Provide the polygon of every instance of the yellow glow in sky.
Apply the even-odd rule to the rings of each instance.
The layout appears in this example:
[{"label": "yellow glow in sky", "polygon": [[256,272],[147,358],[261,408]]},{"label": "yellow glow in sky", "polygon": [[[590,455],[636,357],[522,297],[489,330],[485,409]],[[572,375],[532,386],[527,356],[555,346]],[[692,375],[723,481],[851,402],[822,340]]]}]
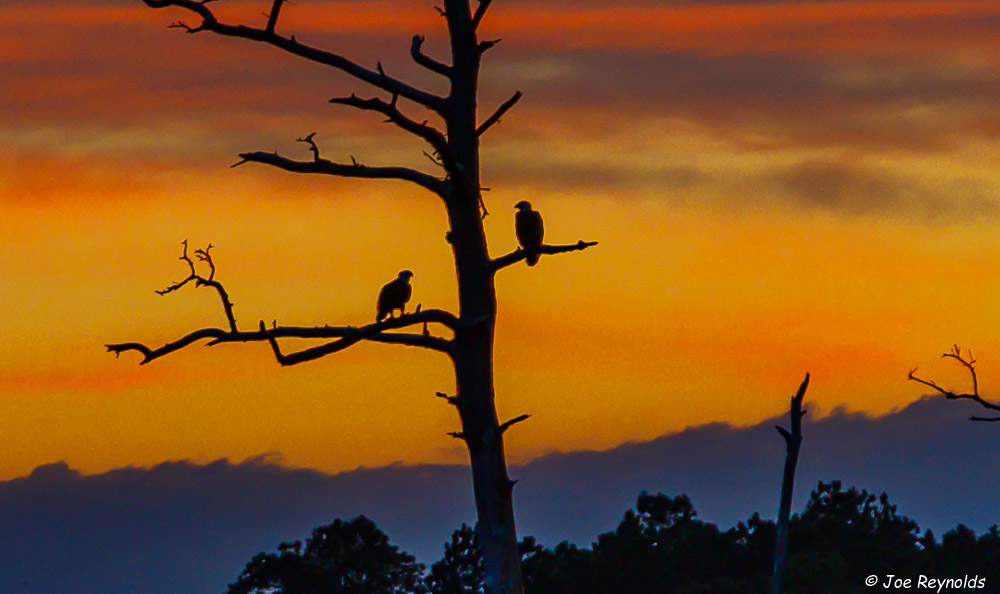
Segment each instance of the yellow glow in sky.
[{"label": "yellow glow in sky", "polygon": [[[508,434],[507,451],[515,463],[554,450],[606,448],[712,421],[748,424],[779,413],[807,370],[813,411],[847,408],[882,414],[922,395],[905,373],[915,365],[945,382],[965,379],[936,358],[955,341],[975,351],[987,397],[1000,380],[996,277],[1000,276],[1000,166],[998,41],[983,34],[982,19],[997,13],[992,3],[940,1],[742,5],[720,20],[720,7],[657,8],[638,2],[613,13],[587,6],[499,4],[493,25],[505,39],[485,67],[484,111],[521,87],[526,97],[483,141],[490,249],[496,256],[515,248],[512,205],[526,198],[544,215],[548,242],[601,241],[598,247],[500,273],[495,375],[500,416],[534,415]],[[377,290],[403,268],[415,271],[413,305],[456,309],[455,284],[445,214],[434,195],[401,183],[311,178],[249,166],[228,170],[239,150],[264,149],[306,158],[295,138],[315,129],[326,157],[430,167],[416,145],[370,117],[333,110],[326,102],[346,81],[256,48],[243,55],[238,42],[162,32],[164,13],[91,2],[74,8],[0,9],[38,31],[0,33],[1,90],[10,101],[0,136],[0,197],[5,223],[0,239],[0,298],[5,316],[0,338],[0,433],[5,441],[0,481],[59,459],[87,472],[180,459],[242,458],[279,451],[287,464],[333,471],[396,462],[465,462],[463,446],[444,434],[458,427],[457,415],[433,393],[454,390],[449,360],[439,354],[369,343],[303,366],[280,368],[265,344],[195,346],[140,368],[137,354],[108,355],[102,345],[134,340],[156,345],[225,321],[215,293],[190,287],[162,298],[152,292],[186,276],[179,243],[209,244],[243,329],[263,321],[297,325],[360,325],[373,319]],[[358,18],[333,38],[362,53],[406,49],[410,28],[440,25],[432,11],[398,13],[388,29],[366,23],[371,6],[347,2]],[[124,61],[108,39],[139,39],[154,46],[147,64]],[[330,4],[309,20],[298,6],[286,22],[316,33],[340,4]],[[839,44],[861,29],[883,32],[864,44]],[[648,13],[639,30],[628,34],[632,20]]]}]

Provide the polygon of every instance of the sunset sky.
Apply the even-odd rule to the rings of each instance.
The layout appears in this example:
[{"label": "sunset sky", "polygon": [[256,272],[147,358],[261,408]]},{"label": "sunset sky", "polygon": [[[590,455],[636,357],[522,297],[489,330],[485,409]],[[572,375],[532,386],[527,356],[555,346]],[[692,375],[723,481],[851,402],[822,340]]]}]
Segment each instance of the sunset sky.
[{"label": "sunset sky", "polygon": [[[814,374],[807,401],[819,413],[839,407],[881,414],[918,399],[925,391],[905,378],[910,367],[964,391],[968,377],[937,357],[955,342],[974,351],[986,397],[1000,397],[1000,8],[995,0],[665,2],[653,0],[496,0],[483,24],[483,37],[504,39],[484,60],[480,106],[486,115],[518,88],[525,98],[484,137],[483,166],[491,253],[514,249],[513,204],[526,198],[543,214],[550,243],[600,240],[600,246],[500,272],[495,381],[501,418],[530,412],[534,418],[508,433],[507,452],[518,463],[554,450],[601,449],[717,420],[745,426],[782,411],[806,370]],[[63,459],[84,473],[179,459],[243,458],[275,451],[287,465],[332,471],[402,462],[465,462],[464,447],[444,434],[458,427],[457,415],[433,393],[454,390],[451,366],[443,355],[369,343],[300,367],[279,368],[266,344],[195,346],[140,368],[138,354],[108,355],[104,343],[134,341],[159,345],[201,327],[226,325],[216,294],[191,287],[161,298],[154,291],[186,276],[179,243],[209,244],[244,329],[263,320],[295,325],[360,325],[371,320],[379,287],[405,268],[415,271],[413,305],[456,309],[457,299],[444,210],[432,194],[399,182],[306,177],[251,164],[230,170],[242,150],[274,150],[305,160],[310,154],[295,139],[313,131],[326,158],[430,168],[419,143],[374,115],[327,103],[334,96],[379,94],[341,73],[253,43],[166,28],[185,12],[147,9],[139,0],[6,0],[0,7],[0,196],[5,230],[0,235],[0,408],[0,480],[23,475],[39,465]],[[444,22],[424,0],[295,1],[283,8],[280,30],[440,92],[446,89],[408,59],[411,35],[427,34],[426,52],[446,60]],[[270,1],[219,0],[211,6],[224,19],[262,26]]]}]

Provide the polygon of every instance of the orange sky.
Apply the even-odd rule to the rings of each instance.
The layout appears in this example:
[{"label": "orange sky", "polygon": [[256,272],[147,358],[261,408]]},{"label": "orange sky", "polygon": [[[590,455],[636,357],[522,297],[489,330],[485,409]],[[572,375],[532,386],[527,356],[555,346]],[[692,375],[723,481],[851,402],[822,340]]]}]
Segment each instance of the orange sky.
[{"label": "orange sky", "polygon": [[[603,448],[711,421],[748,424],[781,411],[806,370],[814,373],[809,398],[822,411],[838,406],[879,413],[920,397],[905,372],[918,363],[931,376],[959,385],[966,378],[936,358],[955,341],[975,349],[986,393],[995,396],[1000,366],[994,279],[1000,271],[1000,37],[1000,9],[991,1],[700,4],[624,3],[611,12],[601,3],[498,1],[484,24],[486,37],[503,37],[484,67],[484,110],[522,88],[526,98],[486,138],[483,155],[492,252],[513,249],[512,204],[527,198],[543,213],[551,242],[600,239],[599,247],[502,272],[496,349],[498,402],[502,416],[535,415],[509,434],[508,450],[517,462],[554,449]],[[6,225],[0,244],[0,298],[7,322],[0,336],[0,433],[6,440],[0,479],[24,474],[39,464],[62,459],[87,472],[181,458],[204,460],[280,451],[288,464],[334,470],[399,461],[464,461],[461,445],[443,435],[458,426],[454,413],[432,394],[452,389],[449,363],[441,356],[384,345],[363,345],[306,366],[279,369],[265,345],[195,347],[140,368],[133,352],[117,360],[101,347],[111,341],[166,342],[200,326],[225,323],[214,294],[193,288],[162,298],[152,292],[186,274],[177,258],[180,240],[214,245],[219,271],[244,326],[262,319],[300,325],[362,323],[371,317],[378,288],[403,268],[415,270],[415,304],[454,308],[454,282],[443,212],[435,197],[400,183],[306,178],[260,168],[227,169],[240,150],[265,149],[306,156],[294,139],[314,129],[326,157],[423,166],[419,146],[373,118],[327,105],[329,97],[366,89],[337,74],[244,42],[163,29],[181,14],[146,9],[138,1],[92,0],[85,2],[14,2],[1,8],[0,81],[4,115],[0,133],[0,196]],[[406,62],[410,34],[428,33],[428,51],[442,55],[441,21],[427,4],[380,2],[299,2],[283,11],[284,29],[431,87],[438,84]],[[255,19],[261,3],[219,2],[221,13]]]}]

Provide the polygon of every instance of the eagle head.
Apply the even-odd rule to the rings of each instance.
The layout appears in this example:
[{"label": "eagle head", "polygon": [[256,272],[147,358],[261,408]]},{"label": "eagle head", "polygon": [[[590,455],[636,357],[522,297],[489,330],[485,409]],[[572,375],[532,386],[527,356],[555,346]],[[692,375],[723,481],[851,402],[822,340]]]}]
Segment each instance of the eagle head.
[{"label": "eagle head", "polygon": [[523,212],[527,212],[532,210],[531,204],[527,201],[522,200],[515,205],[515,208]]},{"label": "eagle head", "polygon": [[403,270],[398,274],[398,278],[402,279],[407,282],[415,275],[409,270]]}]

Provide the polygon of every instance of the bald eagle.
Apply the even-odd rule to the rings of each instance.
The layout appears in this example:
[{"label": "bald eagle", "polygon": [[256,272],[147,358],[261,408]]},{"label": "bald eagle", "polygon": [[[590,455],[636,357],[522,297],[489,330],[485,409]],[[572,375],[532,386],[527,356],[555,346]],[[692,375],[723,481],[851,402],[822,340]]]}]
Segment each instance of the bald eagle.
[{"label": "bald eagle", "polygon": [[408,270],[404,270],[399,273],[397,278],[383,286],[378,297],[376,321],[381,321],[388,316],[392,318],[396,309],[400,310],[401,314],[405,314],[405,305],[410,299],[412,292],[412,288],[409,281],[414,276],[412,272]]},{"label": "bald eagle", "polygon": [[526,261],[529,266],[533,266],[538,262],[540,255],[539,250],[543,244],[543,236],[544,232],[543,223],[540,213],[532,209],[531,204],[526,201],[520,201],[514,206],[518,209],[515,218],[515,225],[516,235],[521,246],[527,253]]}]

